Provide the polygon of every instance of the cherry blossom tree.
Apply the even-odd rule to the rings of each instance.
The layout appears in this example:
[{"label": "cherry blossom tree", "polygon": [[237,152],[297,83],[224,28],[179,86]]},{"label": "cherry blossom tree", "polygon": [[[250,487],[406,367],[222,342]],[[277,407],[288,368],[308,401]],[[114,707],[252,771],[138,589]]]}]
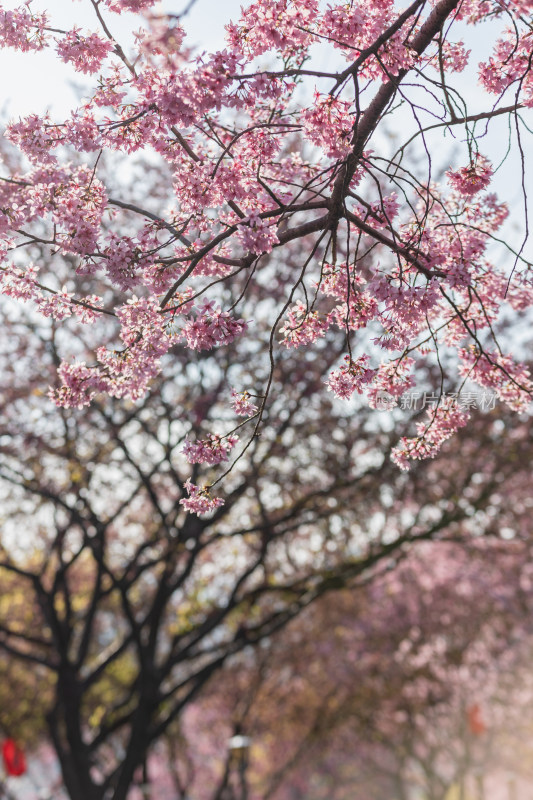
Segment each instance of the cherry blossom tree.
[{"label": "cherry blossom tree", "polygon": [[[503,410],[485,417],[472,412],[463,395],[475,384],[515,412],[527,409],[532,386],[523,355],[506,347],[509,315],[527,314],[532,301],[529,268],[522,241],[510,246],[503,228],[509,208],[488,190],[497,168],[482,150],[484,128],[508,117],[513,148],[523,155],[531,97],[529,0],[416,0],[403,11],[390,1],[328,6],[315,0],[257,0],[226,28],[226,48],[210,54],[194,52],[186,37],[186,17],[155,10],[153,0],[82,0],[94,14],[94,30],[66,29],[52,3],[0,4],[0,44],[34,54],[49,50],[89,81],[82,100],[64,120],[35,113],[7,124],[0,187],[0,288],[3,293],[2,392],[0,403],[0,488],[3,518],[0,570],[11,599],[0,610],[0,652],[44,681],[39,713],[60,763],[65,787],[72,800],[124,800],[151,779],[149,755],[174,729],[223,665],[263,644],[321,596],[372,577],[401,558],[416,540],[491,535],[505,527],[518,536],[529,532],[528,515],[501,508],[502,492],[527,511],[530,449],[527,424]],[[484,110],[470,110],[457,89],[470,54],[460,39],[489,18],[500,30],[494,52],[479,65]],[[122,43],[113,34],[118,16],[133,13],[134,40]],[[452,164],[436,137],[451,132],[460,143]],[[424,411],[404,414],[416,392],[424,396]],[[24,729],[14,707],[8,724]],[[218,787],[230,788],[223,769]],[[444,456],[426,464],[445,445]]]},{"label": "cherry blossom tree", "polygon": [[[5,158],[0,201],[2,292],[22,302],[31,302],[60,325],[72,314],[96,329],[92,353],[73,353],[66,340],[59,346],[58,383],[51,396],[62,407],[83,407],[102,394],[139,400],[159,372],[163,355],[184,346],[193,365],[198,354],[244,337],[254,346],[257,314],[266,315],[270,326],[270,370],[259,385],[235,384],[234,400],[245,422],[240,441],[213,430],[187,450],[191,463],[233,463],[260,432],[273,400],[274,372],[286,349],[297,349],[303,365],[330,329],[345,338],[337,358],[314,392],[330,391],[342,399],[361,393],[371,406],[391,408],[407,390],[435,391],[435,399],[415,429],[399,439],[392,458],[404,470],[415,460],[434,456],[445,440],[469,421],[469,411],[456,400],[467,379],[496,394],[501,402],[520,412],[528,406],[532,385],[527,367],[499,335],[499,322],[509,322],[508,310],[526,312],[532,304],[530,270],[520,233],[514,246],[500,230],[510,209],[489,190],[497,167],[483,150],[485,133],[503,117],[509,119],[509,147],[524,164],[532,92],[530,0],[415,0],[402,10],[391,0],[327,5],[315,0],[255,0],[226,26],[226,48],[212,53],[195,52],[186,37],[187,17],[154,10],[154,0],[84,0],[94,12],[94,30],[62,27],[60,15],[38,8],[36,3],[0,7],[0,44],[26,52],[50,51],[90,82],[81,103],[63,120],[37,114],[9,121],[5,135],[20,155]],[[461,72],[469,67],[471,30],[489,24],[498,28],[495,45],[478,63],[482,110],[472,109],[461,94]],[[142,155],[167,183],[152,197],[143,178],[126,191],[115,176],[138,167]],[[190,479],[184,507],[201,515],[224,501]],[[36,253],[43,250],[69,269],[65,284],[44,278]],[[112,34],[118,14],[130,14],[139,28],[132,43],[122,43]],[[103,316],[116,323],[122,345],[109,350],[100,326]],[[429,357],[441,366],[442,375],[436,386],[426,386],[424,365]],[[459,144],[453,159],[443,155],[443,137],[450,133]],[[86,294],[84,277],[99,276],[101,291]],[[291,264],[280,291],[273,291],[279,266]],[[391,130],[396,136],[394,148],[386,144]]]}]

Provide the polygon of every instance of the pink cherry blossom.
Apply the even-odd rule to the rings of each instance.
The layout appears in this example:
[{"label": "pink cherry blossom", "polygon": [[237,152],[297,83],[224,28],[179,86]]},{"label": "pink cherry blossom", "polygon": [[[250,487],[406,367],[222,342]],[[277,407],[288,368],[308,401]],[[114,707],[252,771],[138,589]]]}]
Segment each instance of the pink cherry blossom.
[{"label": "pink cherry blossom", "polygon": [[193,442],[186,440],[185,444],[182,450],[190,464],[196,463],[201,464],[215,465],[228,460],[230,452],[235,446],[240,438],[236,435],[222,436],[215,434],[209,434],[206,439]]},{"label": "pink cherry blossom", "polygon": [[302,117],[306,137],[314,144],[322,148],[327,156],[331,158],[341,158],[347,155],[349,151],[353,125],[353,109],[351,103],[330,97],[329,95],[323,96],[316,92],[314,105],[305,112]]},{"label": "pink cherry blossom", "polygon": [[525,33],[517,37],[517,30],[513,28],[507,28],[502,37],[497,42],[494,49],[494,55],[485,63],[479,64],[479,81],[487,91],[496,94],[502,94],[511,87],[515,86],[519,92],[523,103],[529,107],[533,106],[533,82],[530,66],[530,33]]},{"label": "pink cherry blossom", "polygon": [[65,35],[62,39],[58,40],[57,49],[58,54],[62,61],[72,63],[76,71],[87,74],[91,74],[98,71],[113,48],[113,43],[93,33],[88,36],[80,35],[80,28],[74,28]]},{"label": "pink cherry blossom", "polygon": [[157,0],[103,0],[108,9],[117,13],[121,13],[122,11],[141,12],[150,9],[155,4]]},{"label": "pink cherry blossom", "polygon": [[418,436],[414,438],[402,437],[398,446],[392,450],[392,460],[403,470],[409,470],[411,460],[433,458],[440,449],[443,443],[448,439],[460,428],[465,426],[468,422],[470,415],[467,409],[461,407],[455,398],[444,398],[440,404],[432,404],[427,411],[429,418],[429,423],[420,422],[416,424]]},{"label": "pink cherry blossom", "polygon": [[213,301],[206,301],[198,307],[196,316],[188,320],[182,329],[181,333],[186,342],[188,347],[197,350],[209,349],[230,342],[237,336],[242,334],[248,328],[248,323],[241,319],[235,319],[227,312],[222,311]]},{"label": "pink cherry blossom", "polygon": [[0,9],[0,46],[13,48],[24,52],[42,50],[46,44],[46,28],[48,20],[46,13],[36,13],[31,10],[28,2],[14,10],[8,10]]},{"label": "pink cherry blossom", "polygon": [[382,363],[376,371],[371,387],[368,393],[370,407],[379,408],[385,410],[395,406],[399,398],[409,389],[414,385],[414,380],[411,374],[414,364],[414,359],[410,358],[404,358],[395,363],[394,361]]},{"label": "pink cherry blossom", "polygon": [[237,415],[249,417],[254,415],[257,410],[257,406],[253,403],[249,394],[247,391],[239,392],[234,389],[233,388],[231,393],[233,409]]},{"label": "pink cherry blossom", "polygon": [[350,357],[346,355],[344,364],[337,370],[333,371],[325,382],[329,391],[332,391],[339,399],[350,399],[356,390],[360,395],[366,386],[372,381],[377,371],[368,367],[369,360],[368,356],[364,356],[353,362]]},{"label": "pink cherry blossom", "polygon": [[272,252],[273,246],[279,242],[276,234],[275,227],[269,225],[256,213],[249,216],[239,224],[236,237],[245,251],[258,254]]},{"label": "pink cherry blossom", "polygon": [[482,386],[494,390],[500,399],[515,411],[522,412],[527,410],[531,402],[531,394],[533,387],[529,368],[523,364],[514,362],[511,358],[492,352],[481,352],[473,346],[467,349],[460,350],[461,362],[459,366],[460,374],[476,382]]},{"label": "pink cherry blossom", "polygon": [[302,302],[298,301],[288,312],[288,318],[280,330],[282,337],[283,344],[287,347],[298,347],[313,342],[324,335],[329,326],[329,319],[320,315],[318,311],[308,311]]},{"label": "pink cherry blossom", "polygon": [[448,180],[456,191],[465,196],[469,197],[474,195],[488,186],[490,182],[493,173],[491,165],[486,158],[482,156],[478,156],[475,161],[471,163],[469,167],[464,167],[459,170],[450,170],[447,172]]},{"label": "pink cherry blossom", "polygon": [[308,31],[318,14],[318,0],[303,0],[297,3],[286,0],[257,0],[246,7],[238,24],[227,25],[228,40],[235,49],[251,60],[268,50],[273,46],[285,54],[297,52],[312,40]]},{"label": "pink cherry blossom", "polygon": [[179,504],[183,506],[187,511],[200,515],[206,514],[220,506],[224,505],[223,499],[219,497],[212,497],[207,488],[201,488],[193,483],[188,479],[184,485],[189,496],[180,500]]}]

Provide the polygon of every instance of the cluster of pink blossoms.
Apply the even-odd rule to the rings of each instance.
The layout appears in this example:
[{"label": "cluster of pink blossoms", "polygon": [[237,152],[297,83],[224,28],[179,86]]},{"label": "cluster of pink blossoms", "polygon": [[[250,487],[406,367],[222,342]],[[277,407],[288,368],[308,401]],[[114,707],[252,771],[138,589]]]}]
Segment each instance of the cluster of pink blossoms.
[{"label": "cluster of pink blossoms", "polygon": [[516,39],[516,30],[508,28],[504,37],[497,42],[494,50],[494,54],[487,63],[480,64],[479,75],[479,80],[482,86],[489,92],[500,95],[513,86],[520,85],[520,99],[523,104],[529,107],[533,107],[533,78],[531,72],[531,35],[530,31]]},{"label": "cluster of pink blossoms", "polygon": [[322,148],[328,157],[336,159],[345,157],[349,153],[353,126],[353,103],[327,95],[323,96],[316,92],[314,105],[305,111],[302,116],[302,120],[306,137],[314,144]]},{"label": "cluster of pink blossoms", "polygon": [[[325,36],[332,40],[333,46],[341,50],[348,61],[352,62],[363,51],[372,46],[375,42],[394,21],[396,14],[393,0],[380,0],[373,3],[362,3],[329,5],[317,25],[317,31],[321,36]],[[361,66],[361,73],[365,78],[385,80],[392,75],[397,75],[400,70],[408,68],[415,63],[414,54],[404,45],[412,23],[405,24],[384,40],[376,55],[372,54]]]},{"label": "cluster of pink blossoms", "polygon": [[14,145],[33,163],[40,166],[56,163],[57,159],[51,151],[63,140],[59,128],[52,128],[48,114],[41,117],[36,114],[31,114],[17,122],[11,122],[7,127],[5,137]]},{"label": "cluster of pink blossoms", "polygon": [[350,293],[359,292],[361,287],[364,283],[363,278],[355,271],[351,265],[345,263],[333,265],[329,263],[324,263],[322,271],[321,279],[317,286],[323,294],[333,297],[340,300],[346,300]]},{"label": "cluster of pink blossoms", "polygon": [[309,311],[301,301],[298,301],[288,312],[286,321],[280,330],[282,337],[283,344],[287,347],[298,347],[312,343],[324,335],[329,326],[329,319],[323,316],[317,311]]},{"label": "cluster of pink blossoms", "polygon": [[345,356],[344,362],[339,369],[333,371],[325,382],[329,391],[332,391],[339,399],[350,399],[356,390],[360,395],[366,390],[370,407],[382,410],[389,410],[395,406],[401,396],[415,384],[410,372],[414,364],[414,359],[406,358],[397,362],[391,362],[380,365],[377,369],[369,367],[370,359],[365,355],[353,361],[350,356]]},{"label": "cluster of pink blossoms", "polygon": [[188,347],[197,350],[211,349],[213,347],[230,342],[237,336],[241,334],[246,330],[248,323],[242,319],[234,319],[229,312],[222,311],[214,302],[206,300],[198,309],[197,315],[187,321],[182,330],[182,335],[185,339]]},{"label": "cluster of pink blossoms", "polygon": [[372,295],[383,304],[378,315],[385,331],[384,335],[380,338],[380,344],[385,348],[391,350],[397,350],[401,349],[410,343],[417,331],[424,327],[426,316],[437,304],[441,300],[437,281],[433,280],[421,286],[412,286],[401,281],[395,282],[390,275],[385,278],[376,276],[369,287]]},{"label": "cluster of pink blossoms", "polygon": [[102,299],[95,295],[86,296],[82,302],[75,298],[74,292],[69,292],[64,286],[60,291],[41,286],[38,279],[38,268],[33,264],[29,264],[23,269],[12,264],[7,264],[0,267],[0,289],[1,293],[23,302],[32,302],[43,316],[52,318],[59,321],[75,315],[82,323],[92,323],[101,315]]},{"label": "cluster of pink blossoms", "polygon": [[157,0],[103,0],[106,6],[109,10],[119,14],[124,11],[137,12],[137,13],[149,10],[156,4]]},{"label": "cluster of pink blossoms", "polygon": [[121,324],[120,336],[124,344],[124,349],[111,351],[104,347],[99,347],[96,354],[98,362],[90,368],[85,362],[63,363],[58,372],[63,383],[50,394],[57,404],[67,407],[82,407],[89,404],[96,394],[105,392],[115,397],[127,397],[137,399],[145,394],[150,383],[160,370],[160,359],[167,352],[173,341],[173,337],[166,329],[165,320],[156,301],[152,298],[138,298],[133,296],[127,303],[117,309],[116,314]]},{"label": "cluster of pink blossoms", "polygon": [[397,193],[394,192],[390,195],[381,197],[379,202],[371,204],[367,212],[363,208],[360,216],[366,216],[374,229],[386,228],[390,226],[395,217],[397,217],[399,209],[399,199]]},{"label": "cluster of pink blossoms", "polygon": [[276,226],[268,223],[260,217],[256,211],[239,224],[237,231],[236,238],[240,243],[245,251],[256,254],[270,253],[275,245],[279,242],[276,231]]},{"label": "cluster of pink blossoms", "polygon": [[[323,334],[331,325],[335,324],[342,330],[355,331],[365,327],[373,320],[378,318],[379,309],[378,304],[372,294],[364,289],[365,281],[355,270],[352,265],[344,264],[335,265],[325,264],[322,270],[321,281],[316,285],[320,292],[341,302],[334,307],[328,315],[321,317],[317,314],[317,320],[314,324],[316,334],[315,338]],[[294,319],[289,318],[283,329],[286,337],[298,335],[298,319],[302,322],[301,308],[297,304],[293,310]],[[308,327],[312,323],[306,321]],[[291,333],[293,328],[296,333]]]},{"label": "cluster of pink blossoms", "polygon": [[219,507],[224,505],[224,500],[219,497],[212,497],[206,487],[202,488],[194,484],[188,479],[184,485],[189,497],[183,498],[178,502],[188,511],[200,515],[208,513]]},{"label": "cluster of pink blossoms", "polygon": [[437,454],[444,442],[448,439],[460,428],[466,425],[470,416],[468,411],[460,406],[454,398],[445,398],[438,404],[433,404],[426,410],[430,419],[429,423],[417,423],[417,438],[402,437],[398,446],[392,450],[392,459],[401,469],[407,471],[410,467],[410,461],[432,458]]},{"label": "cluster of pink blossoms", "polygon": [[237,415],[249,417],[254,415],[259,408],[252,402],[250,395],[247,391],[242,392],[238,392],[233,388],[231,393],[233,410]]},{"label": "cluster of pink blossoms", "polygon": [[350,356],[345,356],[345,363],[338,369],[332,372],[329,377],[325,382],[329,391],[332,391],[339,399],[350,399],[356,390],[361,395],[365,386],[369,384],[376,374],[376,370],[368,367],[369,361],[369,357],[365,355],[353,362]]},{"label": "cluster of pink blossoms", "polygon": [[318,0],[300,0],[300,2],[287,2],[287,0],[256,0],[243,9],[240,21],[237,25],[231,23],[227,26],[228,40],[235,51],[247,56],[251,60],[274,47],[284,53],[290,53],[309,44],[311,40],[310,31],[319,13]]},{"label": "cluster of pink blossoms", "polygon": [[[145,393],[154,377],[159,373],[161,357],[166,354],[173,344],[184,339],[191,349],[208,349],[228,342],[241,332],[246,323],[242,320],[235,320],[226,312],[222,312],[209,302],[204,303],[196,317],[187,321],[181,331],[171,329],[155,298],[150,297],[141,298],[133,297],[115,311],[121,325],[120,336],[124,344],[122,352],[101,347],[97,349],[97,363],[89,368],[85,362],[64,363],[59,372],[63,384],[50,395],[59,405],[81,407],[88,404],[97,393],[106,392],[112,396],[138,398]],[[186,292],[183,308],[188,308]],[[33,291],[33,282],[27,291]],[[223,444],[217,452],[223,452]]]},{"label": "cluster of pink blossoms", "polygon": [[48,20],[46,13],[35,13],[31,11],[28,3],[15,10],[8,10],[0,9],[0,46],[13,48],[23,52],[40,50],[46,45],[46,34],[45,30]]},{"label": "cluster of pink blossoms", "polygon": [[412,372],[415,363],[413,358],[405,357],[401,360],[381,364],[378,368],[373,379],[368,395],[370,407],[386,410],[395,406],[401,396],[415,384]]},{"label": "cluster of pink blossoms", "polygon": [[75,69],[85,74],[92,74],[100,70],[104,61],[113,49],[112,41],[102,39],[98,34],[93,33],[87,36],[81,35],[79,28],[74,28],[58,41],[57,52],[62,61],[73,64]]},{"label": "cluster of pink blossoms", "polygon": [[483,156],[478,156],[468,167],[464,167],[458,170],[448,170],[447,175],[450,183],[456,191],[463,196],[470,197],[476,194],[487,187],[491,180],[493,173],[492,167],[489,161]]},{"label": "cluster of pink blossoms", "polygon": [[468,64],[469,56],[472,50],[466,50],[463,42],[452,43],[445,41],[442,46],[443,48],[443,53],[442,58],[444,68],[454,72],[462,72]]},{"label": "cluster of pink blossoms", "polygon": [[231,451],[239,441],[239,437],[235,435],[221,436],[217,434],[208,434],[207,439],[192,442],[187,439],[182,450],[190,464],[203,464],[214,465],[228,460]]},{"label": "cluster of pink blossoms", "polygon": [[497,353],[488,351],[482,354],[476,346],[459,350],[461,361],[459,368],[460,374],[495,392],[499,398],[512,409],[518,412],[525,412],[530,405],[533,392],[533,383],[529,369],[524,364],[518,364],[510,358]]}]

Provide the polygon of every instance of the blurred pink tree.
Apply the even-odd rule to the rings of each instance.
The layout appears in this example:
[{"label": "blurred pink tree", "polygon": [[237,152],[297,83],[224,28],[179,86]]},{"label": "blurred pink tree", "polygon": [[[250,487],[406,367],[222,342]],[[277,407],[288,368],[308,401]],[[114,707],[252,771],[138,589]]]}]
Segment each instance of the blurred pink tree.
[{"label": "blurred pink tree", "polygon": [[[443,541],[417,545],[394,571],[382,573],[369,584],[322,599],[283,632],[268,650],[258,651],[256,658],[242,661],[211,685],[211,691],[185,714],[182,726],[182,746],[174,762],[191,781],[183,795],[208,800],[220,797],[241,797],[238,791],[227,795],[216,788],[224,780],[223,767],[229,757],[225,744],[235,725],[251,734],[250,797],[256,800],[326,800],[364,800],[374,798],[445,800],[452,788],[474,791],[477,783],[508,798],[508,775],[530,782],[531,770],[533,686],[530,676],[531,639],[532,575],[528,542],[478,542],[468,545]],[[207,764],[212,766],[211,778],[206,783],[204,760],[208,752]]]}]

